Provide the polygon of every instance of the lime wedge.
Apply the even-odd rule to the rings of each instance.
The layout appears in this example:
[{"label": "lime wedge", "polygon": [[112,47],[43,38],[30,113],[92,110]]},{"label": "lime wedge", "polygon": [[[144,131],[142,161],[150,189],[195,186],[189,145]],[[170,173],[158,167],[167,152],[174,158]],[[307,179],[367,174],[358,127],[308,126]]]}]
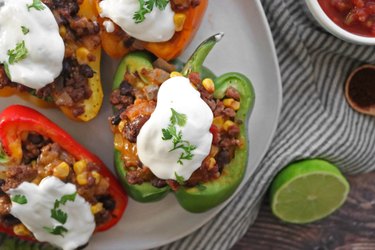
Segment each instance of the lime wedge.
[{"label": "lime wedge", "polygon": [[293,163],[288,166],[277,175],[271,186],[271,206],[273,214],[282,220],[287,222],[300,224],[312,222],[323,218],[332,213],[342,205],[345,201],[349,192],[349,184],[337,167],[326,161],[315,159],[310,159]]}]

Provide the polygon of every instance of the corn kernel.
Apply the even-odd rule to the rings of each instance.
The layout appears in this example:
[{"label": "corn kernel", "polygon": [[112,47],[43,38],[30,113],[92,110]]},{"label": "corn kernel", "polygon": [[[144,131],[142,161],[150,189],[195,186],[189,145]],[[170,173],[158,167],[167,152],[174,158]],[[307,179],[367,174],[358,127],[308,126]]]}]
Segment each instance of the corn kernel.
[{"label": "corn kernel", "polygon": [[96,214],[103,210],[103,203],[99,202],[95,204],[96,205],[91,206],[91,210],[92,214]]},{"label": "corn kernel", "polygon": [[240,102],[236,101],[232,98],[228,98],[226,99],[225,100],[224,98],[223,103],[225,107],[232,108],[234,110],[239,110],[240,106]]},{"label": "corn kernel", "polygon": [[95,180],[95,184],[99,184],[101,179],[101,175],[96,171],[92,171],[92,173],[91,173],[93,177]]},{"label": "corn kernel", "polygon": [[224,122],[223,127],[223,128],[226,132],[230,127],[235,125],[235,123],[233,121],[229,120],[228,120]]},{"label": "corn kernel", "polygon": [[124,145],[124,141],[122,135],[119,133],[115,133],[114,138],[114,148],[117,150],[121,151],[123,149]]},{"label": "corn kernel", "polygon": [[31,235],[30,231],[22,224],[18,224],[13,227],[13,231],[16,235],[21,236],[26,236]]},{"label": "corn kernel", "polygon": [[124,128],[126,124],[126,122],[125,121],[121,121],[118,125],[118,129],[120,133],[121,132],[122,133]]},{"label": "corn kernel", "polygon": [[89,62],[88,57],[90,53],[90,51],[88,49],[84,47],[81,47],[77,49],[76,53],[77,61],[81,64],[87,64]]},{"label": "corn kernel", "polygon": [[184,24],[186,19],[186,15],[182,13],[176,13],[174,16],[175,31],[177,31],[178,32],[183,30]]},{"label": "corn kernel", "polygon": [[87,184],[88,183],[87,172],[83,172],[85,173],[78,174],[76,177],[77,182],[79,185],[83,185],[82,186]]},{"label": "corn kernel", "polygon": [[77,175],[82,173],[86,170],[87,164],[85,160],[82,160],[75,162],[73,166],[73,168],[74,170]]},{"label": "corn kernel", "polygon": [[69,174],[70,170],[70,166],[65,162],[61,162],[60,164],[56,166],[53,170],[53,175],[61,179],[66,178]]},{"label": "corn kernel", "polygon": [[178,76],[182,76],[182,74],[176,71],[174,71],[170,73],[170,78],[177,77]]},{"label": "corn kernel", "polygon": [[214,118],[213,121],[213,125],[214,125],[220,130],[222,127],[224,123],[224,118],[222,116],[218,116]]},{"label": "corn kernel", "polygon": [[59,28],[59,30],[60,36],[64,38],[66,35],[66,31],[67,33],[65,26],[61,25]]},{"label": "corn kernel", "polygon": [[208,161],[208,170],[214,169],[212,168],[216,165],[216,161],[215,158],[213,158],[211,157]]},{"label": "corn kernel", "polygon": [[215,86],[213,80],[209,78],[207,78],[203,80],[202,83],[203,87],[210,93],[214,93],[215,89]]}]

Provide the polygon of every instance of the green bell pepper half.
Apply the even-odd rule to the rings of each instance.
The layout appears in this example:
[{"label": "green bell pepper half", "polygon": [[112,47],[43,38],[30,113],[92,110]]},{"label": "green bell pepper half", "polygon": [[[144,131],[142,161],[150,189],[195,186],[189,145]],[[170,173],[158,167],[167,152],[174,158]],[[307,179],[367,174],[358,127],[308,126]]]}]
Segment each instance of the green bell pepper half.
[{"label": "green bell pepper half", "polygon": [[[182,207],[188,211],[195,213],[204,212],[222,203],[232,195],[240,184],[245,174],[249,154],[248,145],[247,122],[254,103],[255,97],[254,90],[250,81],[247,77],[239,73],[227,73],[217,77],[209,70],[202,66],[205,59],[213,47],[221,38],[224,35],[220,33],[205,40],[196,50],[182,69],[179,61],[174,62],[177,68],[181,69],[181,73],[186,77],[192,72],[199,72],[202,78],[209,77],[214,80],[215,88],[214,97],[221,100],[225,95],[226,90],[230,85],[239,91],[240,95],[240,109],[237,111],[235,119],[243,122],[240,126],[240,139],[245,142],[242,147],[235,149],[235,155],[231,162],[225,166],[219,178],[195,187],[190,187],[180,186],[175,193],[176,198]],[[149,183],[138,184],[134,185],[127,182],[126,176],[127,172],[120,152],[115,149],[115,168],[121,182],[130,197],[139,202],[150,202],[160,200],[166,196],[171,190],[169,186],[161,188],[154,187]],[[137,72],[142,80],[142,69],[153,69],[152,62],[153,56],[145,52],[133,52],[124,57],[120,64],[116,73],[113,85],[113,89],[119,88],[126,72]]]}]

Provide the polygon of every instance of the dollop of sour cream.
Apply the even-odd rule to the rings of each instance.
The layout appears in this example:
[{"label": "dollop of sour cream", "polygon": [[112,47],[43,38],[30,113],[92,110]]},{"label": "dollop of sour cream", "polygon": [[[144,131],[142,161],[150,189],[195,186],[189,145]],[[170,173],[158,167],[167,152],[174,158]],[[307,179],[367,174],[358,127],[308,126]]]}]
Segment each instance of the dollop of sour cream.
[{"label": "dollop of sour cream", "polygon": [[[0,0],[0,64],[4,64],[12,81],[29,87],[35,89],[39,89],[52,82],[61,73],[65,50],[63,39],[60,37],[58,25],[50,9],[42,3],[34,4],[32,0]],[[12,62],[15,57],[16,59]]]},{"label": "dollop of sour cream", "polygon": [[188,78],[182,77],[173,77],[164,82],[160,87],[157,98],[157,105],[149,120],[143,125],[137,138],[137,145],[138,155],[142,163],[146,166],[158,177],[162,179],[173,179],[179,181],[189,179],[193,172],[201,166],[202,162],[210,152],[213,137],[209,130],[213,120],[213,113],[207,104],[201,99],[200,94],[191,84]]},{"label": "dollop of sour cream", "polygon": [[108,33],[111,33],[115,31],[115,27],[113,22],[108,20],[107,20],[103,22],[103,25]]},{"label": "dollop of sour cream", "polygon": [[135,22],[134,17],[135,13],[140,9],[140,0],[104,0],[99,3],[101,11],[100,16],[105,17],[110,19],[124,30],[126,33],[135,38],[142,41],[153,42],[162,42],[170,40],[173,36],[175,32],[174,17],[174,13],[169,2],[164,10],[161,10],[155,6],[150,13],[145,14],[145,18],[142,22],[138,23]]},{"label": "dollop of sour cream", "polygon": [[91,212],[90,205],[77,192],[75,185],[63,182],[59,179],[55,177],[45,177],[39,185],[27,182],[24,182],[14,189],[8,191],[12,201],[11,214],[20,220],[34,235],[37,240],[43,242],[45,241],[62,248],[65,250],[72,250],[87,243],[95,229],[95,223],[93,214]]}]

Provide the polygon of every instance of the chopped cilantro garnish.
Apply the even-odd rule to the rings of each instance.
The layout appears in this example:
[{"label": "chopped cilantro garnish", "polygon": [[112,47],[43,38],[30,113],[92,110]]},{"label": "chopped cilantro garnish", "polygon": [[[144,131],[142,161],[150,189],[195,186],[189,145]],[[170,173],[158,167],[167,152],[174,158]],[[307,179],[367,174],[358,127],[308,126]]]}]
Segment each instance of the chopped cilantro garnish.
[{"label": "chopped cilantro garnish", "polygon": [[181,175],[180,177],[175,171],[174,175],[175,173],[176,181],[179,183],[177,184],[184,185],[185,180],[184,179]]},{"label": "chopped cilantro garnish", "polygon": [[180,165],[184,165],[183,164],[182,160],[192,160],[193,156],[195,156],[191,153],[196,149],[196,145],[191,145],[189,141],[183,140],[183,138],[182,131],[177,131],[176,125],[180,126],[181,127],[185,126],[187,119],[186,115],[184,114],[179,113],[171,107],[172,115],[170,119],[170,123],[167,128],[162,129],[162,133],[163,135],[162,140],[172,140],[173,146],[170,152],[175,150],[178,149],[182,149],[183,151],[180,155],[179,159],[177,161]]},{"label": "chopped cilantro garnish", "polygon": [[28,34],[30,30],[26,27],[25,26],[21,26],[21,29],[24,35]]},{"label": "chopped cilantro garnish", "polygon": [[52,218],[61,223],[61,224],[65,224],[67,220],[68,216],[67,213],[66,213],[60,209],[52,209],[51,212],[51,218]]},{"label": "chopped cilantro garnish", "polygon": [[139,10],[134,13],[133,19],[135,22],[136,23],[140,23],[144,21],[145,19],[145,15],[152,12],[153,8],[155,7],[159,9],[160,10],[164,10],[169,2],[169,0],[138,0],[140,5],[140,6]]},{"label": "chopped cilantro garnish", "polygon": [[61,200],[60,198],[60,203],[64,205],[66,205],[64,204],[68,201],[70,201],[74,202],[77,194],[75,191],[75,193],[62,196]]},{"label": "chopped cilantro garnish", "polygon": [[16,49],[8,50],[9,62],[9,64],[13,64],[18,62],[26,58],[28,53],[28,51],[25,44],[25,41],[24,41],[17,43],[17,44],[15,48]]},{"label": "chopped cilantro garnish", "polygon": [[[56,199],[54,204],[54,208],[52,209],[51,210],[51,218],[52,218],[59,222],[63,225],[65,224],[68,218],[68,214],[62,210],[60,209],[60,205],[65,205],[67,201],[71,201],[74,202],[77,194],[76,192],[74,193],[62,196],[60,200]],[[46,231],[52,234],[57,235],[64,237],[64,233],[68,232],[68,230],[64,227],[60,225],[53,228],[45,227],[43,227]]]},{"label": "chopped cilantro garnish", "polygon": [[5,72],[8,78],[11,80],[11,76],[8,63],[5,63],[3,64]]},{"label": "chopped cilantro garnish", "polygon": [[63,235],[69,231],[64,227],[62,226],[56,226],[53,228],[47,227],[43,227],[44,230],[51,234],[55,235],[59,235],[63,237],[65,236]]},{"label": "chopped cilantro garnish", "polygon": [[45,7],[41,1],[42,0],[33,0],[33,3],[31,4],[27,4],[27,7],[30,12],[30,9],[33,8],[39,11],[44,10],[45,8]]},{"label": "chopped cilantro garnish", "polygon": [[22,205],[27,204],[28,201],[27,200],[26,196],[22,195],[16,195],[14,196],[10,199],[14,202]]}]

